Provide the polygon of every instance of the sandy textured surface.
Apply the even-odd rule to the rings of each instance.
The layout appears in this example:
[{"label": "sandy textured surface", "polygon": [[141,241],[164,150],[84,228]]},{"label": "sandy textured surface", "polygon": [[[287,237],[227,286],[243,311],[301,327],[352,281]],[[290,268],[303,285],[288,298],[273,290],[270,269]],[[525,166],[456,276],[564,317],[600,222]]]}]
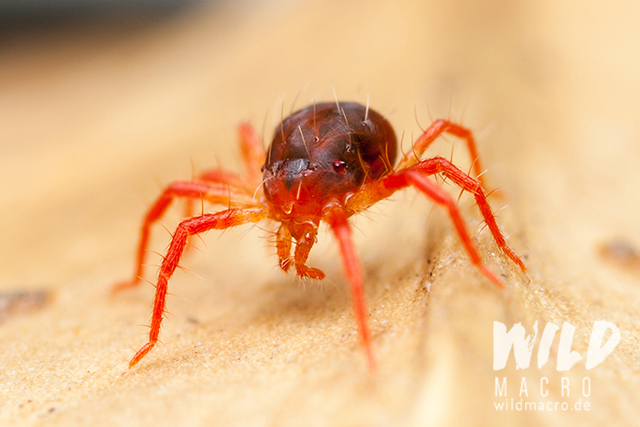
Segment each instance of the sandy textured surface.
[{"label": "sandy textured surface", "polygon": [[[640,115],[640,31],[637,26],[640,6],[630,3],[489,1],[417,2],[273,1],[235,6],[206,6],[162,21],[5,35],[0,50],[0,289],[5,292],[46,288],[52,297],[44,306],[14,310],[0,322],[0,425],[247,425],[252,426],[527,425],[636,425],[640,392],[639,330],[640,280],[627,264],[601,255],[600,246],[616,239],[640,247]],[[309,262],[328,273],[323,283],[303,283],[279,271],[268,224],[206,235],[170,284],[169,315],[162,329],[162,344],[125,375],[132,353],[143,344],[153,291],[151,285],[110,296],[110,286],[131,273],[140,218],[165,184],[211,166],[240,169],[234,126],[250,119],[267,139],[282,110],[317,99],[332,99],[331,86],[342,100],[371,98],[371,105],[391,120],[406,150],[430,117],[452,117],[477,132],[490,188],[501,186],[503,197],[491,200],[502,228],[529,268],[530,284],[498,253],[468,196],[459,201],[488,265],[505,279],[507,290],[499,291],[473,269],[444,213],[408,190],[355,220],[357,245],[364,267],[378,373],[369,375],[358,341],[346,284],[332,237],[323,230]],[[573,349],[585,356],[595,320],[606,320],[618,326],[622,337],[613,354],[592,370],[585,370],[584,359],[567,372],[556,371],[557,338],[548,364],[539,370],[535,361],[528,370],[516,370],[512,356],[505,371],[493,371],[492,322],[526,325],[568,322],[576,328]],[[513,398],[517,402],[524,377],[531,402],[590,402],[590,411],[497,411],[494,404]],[[152,248],[161,253],[183,210],[176,207],[156,230]],[[445,138],[429,154],[451,156],[453,138]],[[508,397],[495,397],[495,378],[508,377]],[[459,142],[453,156],[464,169],[470,164]],[[582,396],[583,377],[590,378],[591,395]],[[562,396],[562,377],[570,382],[570,396]],[[548,378],[548,396],[540,390],[541,379]]]}]

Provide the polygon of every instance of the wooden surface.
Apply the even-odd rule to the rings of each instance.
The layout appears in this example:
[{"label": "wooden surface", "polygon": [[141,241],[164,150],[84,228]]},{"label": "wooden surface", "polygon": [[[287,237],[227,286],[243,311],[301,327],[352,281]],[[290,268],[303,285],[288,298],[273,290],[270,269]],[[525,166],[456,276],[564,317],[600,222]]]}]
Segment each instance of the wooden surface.
[{"label": "wooden surface", "polygon": [[[572,425],[637,425],[640,389],[639,334],[640,281],[621,264],[601,256],[598,247],[617,238],[640,247],[640,167],[640,61],[639,6],[629,3],[479,1],[404,2],[318,1],[205,5],[172,18],[135,25],[95,27],[78,25],[56,32],[21,33],[4,39],[0,53],[0,290],[47,289],[52,299],[41,308],[5,318],[0,327],[0,425],[330,425]],[[283,113],[314,99],[332,99],[332,86],[342,100],[365,99],[392,121],[405,150],[431,118],[451,117],[476,131],[490,187],[502,187],[503,198],[491,198],[501,226],[529,268],[530,284],[497,252],[468,197],[459,202],[487,262],[509,284],[503,293],[494,288],[470,264],[445,214],[408,190],[355,220],[358,250],[364,267],[378,373],[370,376],[359,346],[346,284],[332,237],[323,230],[309,262],[327,272],[326,281],[303,283],[278,271],[270,224],[208,234],[183,264],[192,273],[178,273],[170,285],[169,315],[160,334],[163,343],[126,375],[128,359],[144,342],[153,289],[149,285],[110,296],[110,285],[130,275],[139,225],[144,211],[165,184],[209,167],[240,168],[234,128],[240,120],[251,120],[266,138]],[[587,372],[583,361],[567,372],[555,371],[556,342],[548,366],[515,371],[512,355],[506,372],[492,370],[492,322],[523,323],[530,332],[535,320],[576,326],[573,348],[585,356],[594,320],[608,320],[620,329],[621,341],[604,363]],[[495,411],[494,378],[509,376],[509,396],[517,399],[522,377],[528,380],[530,401],[577,401],[583,376],[591,379],[590,411]],[[160,253],[167,245],[168,232],[159,225],[152,248]],[[453,138],[445,138],[429,154],[451,156]],[[183,212],[176,207],[162,223],[171,231]],[[459,142],[453,156],[465,169],[470,164]],[[571,398],[561,397],[562,376],[571,379]],[[549,378],[549,396],[540,396],[541,377]]]}]

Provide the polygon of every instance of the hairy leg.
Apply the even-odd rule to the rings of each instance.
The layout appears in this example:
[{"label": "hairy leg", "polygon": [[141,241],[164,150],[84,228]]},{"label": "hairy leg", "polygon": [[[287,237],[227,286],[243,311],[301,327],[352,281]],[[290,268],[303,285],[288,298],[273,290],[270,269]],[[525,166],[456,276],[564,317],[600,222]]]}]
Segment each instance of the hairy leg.
[{"label": "hairy leg", "polygon": [[439,157],[435,157],[416,164],[413,169],[423,176],[433,175],[442,173],[463,190],[471,193],[474,197],[478,207],[496,243],[503,253],[509,257],[520,268],[523,273],[526,273],[526,268],[523,262],[511,248],[507,246],[505,238],[500,230],[492,211],[480,181],[469,176],[446,159]]},{"label": "hairy leg", "polygon": [[168,282],[178,265],[181,256],[185,248],[188,236],[200,234],[212,229],[224,229],[251,222],[257,222],[265,218],[268,213],[262,208],[243,208],[241,209],[230,209],[212,214],[207,214],[187,219],[180,223],[173,235],[172,240],[159,270],[153,306],[148,342],[138,350],[129,363],[129,369],[134,366],[154,347],[158,340],[162,320],[164,315]]},{"label": "hairy leg", "polygon": [[292,237],[287,227],[283,224],[281,224],[276,234],[276,245],[277,253],[279,260],[279,266],[287,273],[293,263],[293,259],[291,256],[292,241]]},{"label": "hairy leg", "polygon": [[189,200],[204,200],[215,204],[241,206],[258,206],[258,202],[243,191],[220,183],[197,181],[193,182],[180,181],[170,184],[156,200],[146,214],[142,224],[140,238],[137,251],[136,262],[133,277],[129,280],[121,282],[115,285],[114,292],[138,285],[142,277],[149,239],[151,226],[160,219],[172,202],[174,198],[183,197]]},{"label": "hairy leg", "polygon": [[466,250],[475,266],[489,279],[499,287],[503,287],[502,282],[482,262],[454,200],[445,190],[427,179],[427,176],[442,173],[462,189],[473,194],[480,211],[498,247],[526,274],[526,268],[523,262],[511,248],[507,246],[505,239],[498,226],[481,184],[479,180],[473,178],[459,169],[446,159],[436,156],[395,172],[378,181],[366,185],[348,200],[346,210],[350,215],[365,209],[379,201],[389,197],[397,191],[410,186],[414,186],[434,201],[447,209]]},{"label": "hairy leg", "polygon": [[406,175],[408,183],[414,186],[434,201],[447,209],[451,219],[462,242],[472,262],[480,272],[499,288],[504,288],[504,284],[483,262],[467,230],[465,223],[453,198],[446,191],[415,171],[409,170]]},{"label": "hairy leg", "polygon": [[310,251],[316,240],[317,228],[311,225],[305,224],[297,226],[296,233],[298,236],[296,242],[296,247],[294,253],[294,261],[297,274],[301,277],[309,277],[309,278],[321,280],[325,278],[325,274],[318,268],[310,267],[306,265]]},{"label": "hairy leg", "polygon": [[372,350],[371,337],[368,322],[368,316],[364,291],[363,276],[362,269],[353,244],[351,229],[349,225],[345,211],[342,207],[336,206],[327,210],[323,218],[330,226],[338,242],[343,262],[343,267],[350,284],[352,304],[358,328],[362,346],[366,356],[369,368],[373,372],[376,368],[376,362]]},{"label": "hairy leg", "polygon": [[439,119],[433,122],[422,134],[416,141],[411,149],[400,161],[396,170],[404,169],[419,162],[423,154],[436,139],[444,133],[450,134],[465,140],[472,161],[474,173],[484,186],[484,183],[481,174],[483,171],[477,149],[475,140],[471,131],[466,128],[446,120]]},{"label": "hairy leg", "polygon": [[284,272],[288,272],[291,266],[295,265],[297,275],[301,277],[309,277],[313,279],[321,280],[325,278],[325,274],[319,269],[311,267],[306,265],[310,251],[314,244],[317,232],[316,228],[308,224],[299,224],[295,225],[295,231],[301,236],[297,239],[293,258],[291,255],[292,243],[292,233],[284,222],[280,226],[276,234],[276,247],[279,260],[279,265]]}]

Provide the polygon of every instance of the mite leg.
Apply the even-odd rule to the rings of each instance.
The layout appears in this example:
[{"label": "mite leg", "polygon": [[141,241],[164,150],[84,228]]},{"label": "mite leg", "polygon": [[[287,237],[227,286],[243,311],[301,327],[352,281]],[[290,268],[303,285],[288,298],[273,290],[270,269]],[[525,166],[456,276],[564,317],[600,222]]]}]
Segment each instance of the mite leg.
[{"label": "mite leg", "polygon": [[291,266],[293,262],[293,258],[291,257],[292,237],[287,227],[280,225],[276,235],[276,243],[277,253],[279,260],[279,265],[281,269],[287,272]]},{"label": "mite leg", "polygon": [[185,197],[189,199],[198,200],[206,199],[209,202],[225,205],[231,203],[231,200],[245,206],[257,206],[257,201],[243,192],[239,190],[231,188],[223,184],[217,184],[205,182],[174,182],[167,187],[154,203],[147,213],[142,224],[137,253],[135,268],[133,276],[130,280],[119,283],[114,287],[114,292],[135,286],[140,283],[143,272],[144,265],[150,233],[150,228],[164,213],[170,205],[174,198],[179,197]]},{"label": "mite leg", "polygon": [[492,282],[496,283],[494,274],[489,272],[480,261],[478,253],[474,246],[455,203],[447,192],[426,178],[431,175],[442,173],[465,191],[472,193],[495,242],[502,251],[506,255],[526,274],[526,267],[522,261],[511,248],[507,246],[506,241],[499,228],[480,182],[462,171],[446,159],[439,157],[434,157],[393,173],[380,180],[366,184],[363,188],[348,199],[345,209],[350,215],[365,209],[379,201],[389,197],[397,191],[410,185],[414,186],[438,203],[447,208],[458,233],[467,251],[473,262]]},{"label": "mite leg", "polygon": [[484,184],[481,174],[483,171],[477,149],[475,140],[471,131],[468,129],[446,120],[439,119],[433,122],[422,134],[416,141],[411,149],[400,161],[397,168],[399,170],[406,168],[420,161],[421,156],[432,143],[443,133],[447,133],[458,137],[465,140],[469,152],[473,163],[474,174],[479,177],[480,183]]},{"label": "mite leg", "polygon": [[178,265],[181,256],[185,248],[188,236],[199,234],[212,229],[224,229],[250,222],[257,222],[266,217],[266,210],[258,208],[245,208],[243,209],[231,209],[212,214],[206,214],[185,220],[178,225],[163,261],[159,271],[156,287],[148,342],[138,350],[129,363],[129,368],[135,366],[157,343],[163,316],[165,312],[165,306],[168,282]]},{"label": "mite leg", "polygon": [[316,228],[310,225],[303,225],[300,229],[296,230],[296,234],[299,233],[301,237],[297,237],[296,247],[294,253],[294,261],[297,274],[301,277],[308,277],[314,279],[321,280],[325,278],[324,272],[317,268],[310,267],[306,265],[310,251],[315,242],[317,232]]},{"label": "mite leg", "polygon": [[490,229],[494,239],[502,251],[526,273],[526,267],[512,249],[507,246],[504,237],[498,227],[485,196],[479,181],[464,173],[444,158],[436,157],[419,163],[390,175],[363,191],[374,195],[374,199],[388,197],[396,191],[410,185],[414,186],[438,204],[446,208],[460,238],[472,262],[480,272],[498,287],[503,288],[503,283],[482,261],[453,198],[442,188],[428,180],[427,176],[442,172],[463,189],[473,193],[480,208],[482,214]]},{"label": "mite leg", "polygon": [[302,225],[295,231],[302,236],[297,240],[293,258],[291,257],[292,237],[290,230],[283,224],[279,228],[276,235],[276,247],[280,266],[286,273],[292,265],[295,265],[297,275],[301,277],[308,277],[320,280],[324,279],[325,275],[321,270],[306,265],[310,251],[314,244],[317,231],[315,227],[307,225]]},{"label": "mite leg", "polygon": [[367,360],[370,371],[375,371],[376,367],[376,363],[372,348],[364,290],[362,269],[353,244],[351,229],[348,223],[347,217],[343,209],[338,206],[328,210],[323,218],[328,223],[334,234],[338,242],[344,269],[350,284],[352,304],[358,328],[362,346]]},{"label": "mite leg", "polygon": [[[204,181],[209,183],[218,190],[219,196],[226,192],[226,198],[220,197],[219,198],[223,205],[228,205],[225,207],[231,207],[230,200],[241,200],[239,197],[245,201],[239,205],[247,205],[246,198],[257,192],[254,185],[247,182],[247,178],[234,172],[220,169],[211,169],[200,174],[197,181],[192,182]],[[185,202],[185,213],[184,217],[187,218],[194,216],[196,201],[202,202],[202,197],[199,201],[194,198],[188,198]],[[188,241],[188,246],[190,246],[191,238]],[[255,203],[250,204],[255,206]]]},{"label": "mite leg", "polygon": [[462,189],[472,194],[485,221],[497,245],[514,263],[518,265],[522,272],[526,274],[526,268],[523,262],[511,248],[507,246],[505,238],[499,228],[480,182],[462,171],[446,159],[439,157],[435,157],[416,164],[413,168],[422,175],[433,175],[438,173],[442,173]]},{"label": "mite leg", "polygon": [[504,284],[489,268],[485,266],[468,232],[465,224],[454,200],[445,190],[430,181],[416,171],[409,170],[406,174],[407,182],[421,191],[435,202],[443,206],[447,209],[454,226],[470,257],[472,262],[481,273],[499,288],[504,288]]}]

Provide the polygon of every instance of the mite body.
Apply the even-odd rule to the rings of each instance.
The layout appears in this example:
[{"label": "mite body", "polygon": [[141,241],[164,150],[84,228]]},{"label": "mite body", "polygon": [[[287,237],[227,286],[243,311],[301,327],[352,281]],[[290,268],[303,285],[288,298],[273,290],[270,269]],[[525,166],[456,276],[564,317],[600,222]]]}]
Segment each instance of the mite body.
[{"label": "mite body", "polygon": [[116,290],[140,284],[151,225],[161,217],[174,198],[179,197],[192,201],[203,200],[227,208],[214,213],[206,213],[183,220],[175,231],[158,275],[148,342],[132,358],[128,367],[136,365],[157,343],[165,306],[168,281],[177,267],[189,237],[213,229],[224,229],[238,225],[270,219],[280,224],[276,236],[276,247],[280,267],[287,272],[294,266],[297,276],[323,280],[325,276],[321,270],[307,265],[309,253],[316,240],[319,224],[323,221],[329,225],[338,243],[346,275],[350,284],[352,303],[362,345],[370,370],[374,369],[375,361],[368,324],[362,270],[354,247],[348,218],[401,189],[412,186],[446,209],[472,262],[484,276],[501,289],[505,285],[482,261],[453,198],[427,177],[440,174],[474,196],[480,211],[498,247],[525,273],[525,266],[512,249],[507,246],[496,222],[479,178],[473,178],[442,157],[420,158],[432,142],[443,133],[449,133],[465,140],[473,161],[475,175],[479,176],[481,169],[473,136],[469,130],[446,120],[437,120],[422,133],[408,153],[393,167],[397,154],[397,141],[390,123],[378,112],[356,103],[336,102],[315,104],[301,110],[284,119],[276,129],[272,142],[266,152],[260,139],[249,124],[239,125],[240,146],[246,170],[242,175],[226,171],[214,170],[203,173],[197,180],[175,182],[169,185],[148,211],[142,226],[135,271],[132,279],[117,285]]}]

